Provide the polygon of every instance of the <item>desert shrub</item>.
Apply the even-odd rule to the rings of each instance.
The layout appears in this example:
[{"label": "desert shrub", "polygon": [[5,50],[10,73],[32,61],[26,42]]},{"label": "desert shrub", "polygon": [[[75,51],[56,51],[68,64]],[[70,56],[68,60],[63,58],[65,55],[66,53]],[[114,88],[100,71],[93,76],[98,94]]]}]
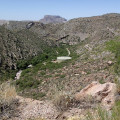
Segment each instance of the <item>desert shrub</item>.
[{"label": "desert shrub", "polygon": [[8,83],[4,83],[0,85],[0,104],[8,103],[8,104],[14,100],[16,95],[16,92],[15,87],[12,86]]},{"label": "desert shrub", "polygon": [[0,119],[2,119],[2,117],[7,117],[5,118],[9,117],[7,118],[12,117],[10,116],[15,113],[12,112],[16,112],[14,110],[16,107],[16,103],[18,102],[16,98],[16,94],[17,96],[16,92],[15,87],[10,85],[10,83],[4,83],[0,85]]},{"label": "desert shrub", "polygon": [[64,92],[59,92],[55,94],[53,101],[54,104],[58,110],[63,111],[67,110],[72,104],[72,99],[69,94],[68,94]]}]

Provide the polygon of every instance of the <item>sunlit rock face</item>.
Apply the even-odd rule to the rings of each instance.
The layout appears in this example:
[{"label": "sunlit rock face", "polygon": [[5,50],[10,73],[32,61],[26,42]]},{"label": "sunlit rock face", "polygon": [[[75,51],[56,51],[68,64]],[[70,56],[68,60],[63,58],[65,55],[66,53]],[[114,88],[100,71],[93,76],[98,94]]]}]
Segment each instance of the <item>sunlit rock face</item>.
[{"label": "sunlit rock face", "polygon": [[84,88],[79,92],[75,94],[75,98],[77,101],[81,101],[83,99],[88,99],[89,96],[90,98],[90,96],[94,98],[94,101],[101,102],[101,103],[104,107],[105,108],[108,110],[112,108],[115,102],[117,93],[117,87],[115,83],[111,83],[109,82],[102,84],[101,84],[98,82],[95,81],[93,82]]}]

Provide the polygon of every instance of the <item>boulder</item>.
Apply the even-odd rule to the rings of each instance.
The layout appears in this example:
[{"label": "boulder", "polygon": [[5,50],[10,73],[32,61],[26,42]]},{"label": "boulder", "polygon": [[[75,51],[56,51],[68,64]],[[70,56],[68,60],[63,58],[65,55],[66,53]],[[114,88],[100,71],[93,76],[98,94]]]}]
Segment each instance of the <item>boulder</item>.
[{"label": "boulder", "polygon": [[112,65],[114,63],[112,61],[108,61],[108,65]]},{"label": "boulder", "polygon": [[94,101],[98,101],[101,102],[102,106],[106,108],[108,110],[110,110],[114,104],[116,99],[117,92],[117,88],[115,83],[112,83],[108,82],[104,84],[100,84],[99,82],[94,82],[96,81],[93,82],[87,86],[79,92],[75,94],[75,99],[78,101],[82,101],[80,100],[86,99],[90,96],[94,98]]}]

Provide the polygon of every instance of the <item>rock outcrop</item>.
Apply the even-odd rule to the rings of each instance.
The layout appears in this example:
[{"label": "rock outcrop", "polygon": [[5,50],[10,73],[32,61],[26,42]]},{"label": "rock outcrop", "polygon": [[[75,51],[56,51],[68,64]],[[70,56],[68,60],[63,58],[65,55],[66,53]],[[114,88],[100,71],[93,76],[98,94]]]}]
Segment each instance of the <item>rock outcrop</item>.
[{"label": "rock outcrop", "polygon": [[44,17],[44,18],[39,21],[43,23],[45,24],[54,23],[63,23],[67,21],[66,19],[59,16],[47,15],[45,16]]},{"label": "rock outcrop", "polygon": [[112,108],[114,104],[116,99],[117,89],[117,88],[115,83],[110,83],[110,82],[103,84],[97,83],[99,82],[93,82],[87,86],[78,93],[75,94],[75,99],[78,101],[80,101],[84,99],[89,99],[87,98],[91,96],[92,98],[93,96],[94,101],[98,101],[101,102],[102,105],[108,110]]}]

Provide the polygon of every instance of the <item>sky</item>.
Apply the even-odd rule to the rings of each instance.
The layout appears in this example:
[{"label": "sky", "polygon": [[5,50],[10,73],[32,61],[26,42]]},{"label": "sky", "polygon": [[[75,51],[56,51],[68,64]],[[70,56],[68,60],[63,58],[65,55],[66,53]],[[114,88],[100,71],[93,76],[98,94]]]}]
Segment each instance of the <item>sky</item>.
[{"label": "sky", "polygon": [[40,20],[45,15],[59,15],[69,20],[70,19],[81,17],[87,17],[100,15],[108,13],[120,13],[120,0],[0,0],[0,19],[9,20]]}]

